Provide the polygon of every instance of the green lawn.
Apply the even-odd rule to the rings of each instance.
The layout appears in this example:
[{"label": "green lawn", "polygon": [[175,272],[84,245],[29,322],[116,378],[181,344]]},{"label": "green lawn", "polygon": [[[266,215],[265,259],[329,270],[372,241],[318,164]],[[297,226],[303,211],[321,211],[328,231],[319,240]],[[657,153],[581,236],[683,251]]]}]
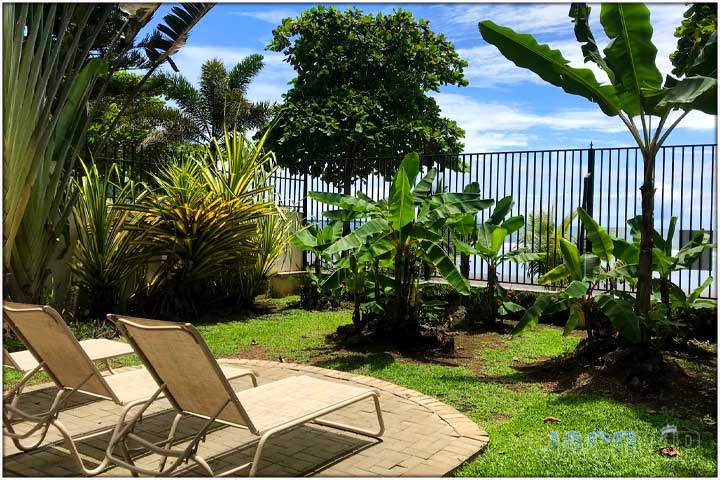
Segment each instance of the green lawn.
[{"label": "green lawn", "polygon": [[[436,397],[462,411],[489,432],[491,444],[484,453],[455,472],[462,476],[714,476],[716,471],[716,433],[704,430],[702,422],[703,412],[690,415],[664,409],[656,413],[647,406],[627,404],[595,396],[548,392],[539,384],[530,381],[512,365],[530,363],[572,351],[579,337],[561,337],[557,328],[541,327],[518,339],[498,335],[498,348],[482,348],[473,354],[483,365],[482,375],[467,368],[419,362],[382,351],[367,353],[337,352],[325,342],[325,335],[340,325],[350,322],[350,312],[306,312],[293,308],[248,320],[198,326],[216,356],[231,356],[255,343],[268,359],[281,357],[300,363],[311,362],[317,365],[381,378]],[[615,432],[622,431],[634,432],[636,440],[633,448],[599,444],[595,447],[566,448],[562,443],[565,432],[581,432],[584,438],[591,431]],[[668,459],[655,452],[666,445],[657,430],[667,424],[701,432],[700,442],[692,446],[679,446],[680,456]],[[557,431],[562,441],[559,448],[551,448],[549,434]],[[5,370],[5,386],[18,381]],[[559,419],[562,423],[546,423],[542,420],[550,415]]]}]

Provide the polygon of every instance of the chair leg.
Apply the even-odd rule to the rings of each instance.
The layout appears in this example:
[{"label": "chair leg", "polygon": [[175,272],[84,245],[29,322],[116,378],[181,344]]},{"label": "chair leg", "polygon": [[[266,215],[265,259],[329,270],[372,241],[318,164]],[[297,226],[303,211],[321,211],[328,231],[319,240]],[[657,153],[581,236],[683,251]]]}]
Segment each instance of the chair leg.
[{"label": "chair leg", "polygon": [[256,476],[257,471],[262,454],[264,446],[267,440],[277,431],[271,430],[263,434],[258,443],[256,449],[248,476],[252,477]]},{"label": "chair leg", "polygon": [[316,419],[312,422],[322,425],[371,437],[378,438],[383,435],[385,428],[378,395],[374,393],[372,395],[374,402],[378,424],[378,429],[376,430],[365,429],[341,423],[320,419]]},{"label": "chair leg", "polygon": [[[177,428],[179,423],[183,416],[182,413],[177,413],[173,420],[171,427],[165,447],[166,450],[171,450],[172,445]],[[168,458],[167,456],[163,456],[159,466],[159,470],[161,473],[164,469]]]},{"label": "chair leg", "polygon": [[113,375],[116,373],[113,368],[112,368],[110,359],[104,359],[104,362],[109,373]]}]

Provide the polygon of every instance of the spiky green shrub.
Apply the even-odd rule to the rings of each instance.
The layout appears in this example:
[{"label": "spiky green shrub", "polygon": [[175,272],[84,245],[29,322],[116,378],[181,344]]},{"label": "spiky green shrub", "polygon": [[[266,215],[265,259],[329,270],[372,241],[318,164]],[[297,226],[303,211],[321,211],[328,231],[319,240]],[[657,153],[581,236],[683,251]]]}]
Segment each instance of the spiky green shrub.
[{"label": "spiky green shrub", "polygon": [[[134,215],[132,211],[116,207],[131,203],[135,200],[139,189],[135,182],[123,182],[116,165],[112,165],[101,174],[96,165],[89,166],[82,162],[84,176],[72,183],[79,199],[72,211],[78,239],[70,267],[73,275],[72,284],[77,293],[79,317],[101,318],[110,311],[126,311],[129,300],[142,278],[145,267],[131,259],[138,254],[139,248],[133,241],[133,233],[124,229]],[[115,200],[108,199],[111,190]]]},{"label": "spiky green shrub", "polygon": [[271,194],[272,186],[267,184],[274,163],[272,154],[262,152],[263,139],[256,144],[248,141],[237,131],[230,135],[226,130],[223,148],[215,140],[204,156],[172,162],[153,178],[158,185],[131,208],[140,214],[138,220],[128,228],[137,233],[142,252],[135,260],[153,265],[145,293],[144,310],[160,315],[171,316],[196,316],[200,308],[228,300],[221,295],[223,282],[227,277],[253,268],[260,250],[257,239],[258,222],[277,213]]}]

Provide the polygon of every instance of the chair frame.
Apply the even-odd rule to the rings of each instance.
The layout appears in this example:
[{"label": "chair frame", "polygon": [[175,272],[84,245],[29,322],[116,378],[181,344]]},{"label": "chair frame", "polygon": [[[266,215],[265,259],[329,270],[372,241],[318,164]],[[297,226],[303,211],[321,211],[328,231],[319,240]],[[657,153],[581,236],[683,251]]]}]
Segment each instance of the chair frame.
[{"label": "chair frame", "polygon": [[[70,386],[65,385],[56,377],[51,368],[46,368],[46,363],[18,328],[12,328],[38,362],[36,367],[25,374],[20,382],[3,396],[3,435],[10,438],[18,450],[25,452],[33,450],[42,444],[51,426],[59,431],[68,448],[72,459],[84,475],[89,476],[97,475],[110,466],[110,460],[107,456],[94,468],[88,468],[80,455],[75,443],[112,432],[109,444],[113,445],[142,419],[144,413],[153,402],[163,395],[164,388],[159,388],[149,397],[144,397],[123,404],[79,343],[57,311],[48,306],[26,306],[18,308],[3,304],[3,310],[11,312],[23,313],[32,312],[43,312],[47,314],[66,331],[69,338],[86,359],[92,372],[76,385]],[[78,392],[98,398],[111,401],[124,407],[116,424],[82,435],[73,436],[59,419],[63,406]],[[26,383],[39,369],[44,369],[59,389],[49,409],[39,414],[31,414],[17,407],[19,395]],[[107,396],[82,390],[83,386],[93,378],[97,378],[111,395]],[[26,432],[16,432],[11,422],[17,418],[34,424]],[[253,386],[257,386],[256,372],[249,370],[234,378],[250,376]],[[22,441],[39,431],[40,439],[30,444],[23,444]],[[125,459],[132,462],[129,449],[125,443],[121,447]],[[126,419],[134,407],[140,407],[125,424]],[[9,316],[5,316],[9,324],[13,327],[13,321]]]},{"label": "chair frame", "polygon": [[[137,420],[129,420],[125,431],[117,431],[107,449],[106,455],[112,462],[129,470],[134,474],[143,474],[157,476],[171,475],[180,465],[190,460],[195,461],[209,476],[228,476],[245,469],[249,467],[249,476],[255,476],[266,442],[274,435],[294,429],[310,422],[374,438],[380,438],[384,432],[385,428],[379,401],[379,391],[370,389],[364,393],[314,412],[272,427],[264,431],[257,430],[229,383],[222,375],[216,360],[212,355],[203,338],[191,324],[179,324],[163,326],[142,325],[127,319],[112,315],[108,316],[132,345],[138,355],[160,386],[158,392],[165,390],[168,386],[160,377],[140,346],[135,341],[126,327],[128,325],[144,330],[164,331],[181,330],[193,337],[224,384],[228,397],[219,409],[211,416],[199,415],[193,412],[183,411],[179,404],[168,390],[165,395],[177,413],[172,423],[165,447],[156,446],[135,434],[132,422]],[[196,454],[198,447],[213,422],[249,431],[258,437],[239,448],[244,449],[257,444],[252,461],[216,474],[210,467],[205,459]],[[369,398],[373,399],[379,428],[372,430],[321,419],[321,417]],[[159,470],[155,471],[140,467],[134,464],[131,459],[118,457],[113,453],[116,444],[120,444],[123,453],[128,452],[127,443],[128,438],[139,443],[149,450],[162,456]],[[187,416],[207,419],[207,421],[184,450],[171,449],[177,427],[181,419]],[[244,425],[217,418],[230,403],[234,403],[246,424]],[[165,466],[168,458],[176,459],[166,470]],[[119,424],[124,422],[124,417]]]}]

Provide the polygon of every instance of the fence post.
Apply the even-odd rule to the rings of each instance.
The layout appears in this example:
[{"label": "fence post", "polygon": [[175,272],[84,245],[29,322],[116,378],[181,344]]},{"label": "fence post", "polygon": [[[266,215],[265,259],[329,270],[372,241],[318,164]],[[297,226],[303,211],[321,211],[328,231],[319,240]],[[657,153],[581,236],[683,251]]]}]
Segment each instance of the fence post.
[{"label": "fence post", "polygon": [[[583,180],[584,188],[582,203],[582,208],[587,212],[590,217],[593,217],[594,190],[595,156],[595,152],[592,141],[588,150],[588,168]],[[585,247],[584,251],[591,251],[592,247],[589,240],[585,239],[585,233],[582,221],[580,224],[579,245]]]},{"label": "fence post", "polygon": [[[303,228],[307,225],[308,211],[308,173],[305,173],[303,180],[303,201],[301,223]],[[302,270],[305,271],[308,265],[308,254],[306,250],[302,250]]]}]

